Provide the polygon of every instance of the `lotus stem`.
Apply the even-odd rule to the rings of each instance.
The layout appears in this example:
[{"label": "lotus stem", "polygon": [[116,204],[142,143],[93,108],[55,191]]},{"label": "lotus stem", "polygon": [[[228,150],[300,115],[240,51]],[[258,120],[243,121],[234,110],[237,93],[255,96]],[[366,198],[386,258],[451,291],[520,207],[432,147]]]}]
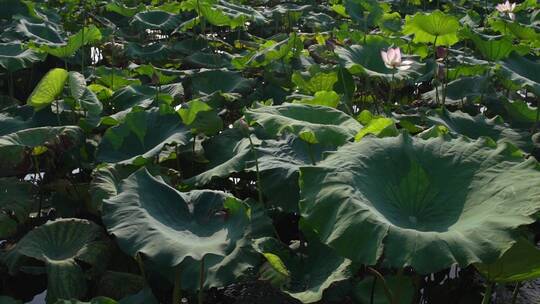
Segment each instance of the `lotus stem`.
[{"label": "lotus stem", "polygon": [[434,83],[436,95],[436,103],[439,104],[440,104],[438,88],[437,73],[438,69],[437,60],[437,48],[436,44],[438,39],[438,35],[436,35],[433,43],[434,61]]},{"label": "lotus stem", "polygon": [[204,293],[203,290],[205,278],[204,263],[204,255],[203,258],[201,260],[199,280],[199,285],[198,300],[198,304],[203,304],[203,297]]},{"label": "lotus stem", "polygon": [[34,162],[35,172],[35,178],[36,182],[38,182],[38,178],[40,179],[38,185],[38,206],[37,215],[38,221],[41,217],[42,203],[43,199],[42,198],[41,184],[41,179],[39,162],[38,157],[34,155],[35,156],[32,156]]},{"label": "lotus stem", "polygon": [[350,115],[353,115],[354,113],[352,105],[352,98],[348,96],[348,94],[344,78],[344,74],[343,71],[344,67],[342,66],[341,65],[339,69],[343,87],[343,91],[346,99],[346,105]]},{"label": "lotus stem", "polygon": [[511,304],[515,304],[517,300],[518,294],[519,296],[519,291],[521,286],[521,282],[518,282],[515,287],[513,292],[512,297]]},{"label": "lotus stem", "polygon": [[380,272],[371,267],[367,267],[367,270],[372,274],[375,276],[374,279],[375,280],[379,279],[382,282],[384,291],[387,298],[388,302],[393,304],[394,303],[392,294],[386,282],[386,281]]},{"label": "lotus stem", "polygon": [[138,251],[135,256],[135,259],[139,268],[140,273],[144,280],[144,284],[147,285],[146,272],[145,274],[144,264],[142,260],[142,257],[140,253]]},{"label": "lotus stem", "polygon": [[81,32],[82,41],[81,50],[81,74],[85,75],[84,74],[85,56],[84,48],[85,44],[84,37],[86,22],[85,7],[86,1],[82,1],[83,13],[83,24]]},{"label": "lotus stem", "polygon": [[540,118],[540,98],[537,98],[537,109],[536,114],[535,123],[534,125],[531,133],[533,134],[536,133],[538,127],[538,123]]},{"label": "lotus stem", "polygon": [[312,145],[312,144],[306,141],[307,148],[309,157],[310,157],[311,164],[315,166],[316,164],[315,159],[313,154]]},{"label": "lotus stem", "polygon": [[248,138],[250,143],[250,148],[252,152],[255,161],[256,173],[257,182],[258,196],[259,202],[264,205],[265,205],[263,198],[262,188],[258,160],[258,155],[255,148],[252,140],[250,134],[248,134]]},{"label": "lotus stem", "polygon": [[370,304],[373,304],[374,302],[374,296],[376,284],[377,280],[376,277],[374,277],[371,289],[370,298]]},{"label": "lotus stem", "polygon": [[175,271],[175,279],[174,283],[172,299],[173,299],[173,304],[177,304],[181,303],[181,299],[182,295],[181,290],[181,269],[180,265],[177,265]]},{"label": "lotus stem", "polygon": [[495,284],[491,282],[487,285],[483,299],[481,303],[482,304],[489,304],[491,301],[491,297],[494,285]]}]

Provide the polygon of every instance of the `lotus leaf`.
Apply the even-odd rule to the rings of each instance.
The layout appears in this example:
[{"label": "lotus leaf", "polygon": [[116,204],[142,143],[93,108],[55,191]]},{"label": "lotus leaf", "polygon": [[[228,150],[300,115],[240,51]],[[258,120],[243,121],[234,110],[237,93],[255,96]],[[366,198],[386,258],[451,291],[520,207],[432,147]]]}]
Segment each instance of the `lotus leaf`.
[{"label": "lotus leaf", "polygon": [[428,14],[422,13],[418,13],[413,16],[406,16],[405,25],[403,29],[403,33],[409,35],[414,34],[414,42],[423,43],[432,43],[436,45],[440,45],[451,46],[459,41],[457,34],[460,27],[459,21],[452,16],[450,16],[438,10]]},{"label": "lotus leaf", "polygon": [[[47,295],[47,303],[55,303],[57,299],[68,298],[79,298],[84,297],[87,291],[85,272],[76,261],[81,261],[89,265],[94,266],[99,263],[106,263],[108,242],[104,240],[104,233],[101,227],[90,221],[79,219],[60,219],[55,221],[50,221],[26,234],[17,244],[14,250],[16,259],[28,257],[44,262],[48,278]],[[17,269],[9,269],[13,272]]]},{"label": "lotus leaf", "polygon": [[536,203],[540,194],[538,164],[532,159],[525,161],[519,156],[514,156],[514,147],[505,143],[497,145],[491,140],[483,138],[473,141],[463,138],[448,140],[436,138],[426,140],[414,138],[404,134],[397,137],[381,138],[364,138],[361,142],[348,144],[342,147],[315,166],[300,168],[300,180],[301,196],[300,209],[307,224],[315,230],[320,240],[344,256],[361,263],[374,264],[382,257],[387,264],[394,267],[410,266],[421,273],[435,272],[456,263],[465,266],[476,262],[491,263],[510,247],[516,241],[514,231],[517,227],[533,222],[531,215],[540,210],[540,205]]},{"label": "lotus leaf", "polygon": [[98,148],[97,157],[99,161],[110,163],[144,163],[148,159],[157,156],[164,146],[173,144],[184,145],[188,143],[191,137],[191,133],[182,123],[179,116],[175,113],[161,114],[158,108],[154,108],[144,111],[133,111],[126,115],[125,119],[122,123],[107,130]]},{"label": "lotus leaf", "polygon": [[329,107],[321,106],[297,104],[286,104],[277,106],[265,106],[248,110],[245,113],[246,120],[252,125],[256,124],[261,126],[265,132],[272,136],[276,136],[287,133],[291,133],[300,136],[307,133],[312,133],[317,142],[326,145],[333,145],[338,146],[343,144],[354,137],[362,127],[357,121],[340,111]]},{"label": "lotus leaf", "polygon": [[145,169],[141,169],[130,176],[121,183],[118,195],[104,201],[103,208],[103,220],[109,232],[117,238],[117,242],[124,251],[133,256],[139,253],[146,257],[159,266],[172,268],[178,266],[187,258],[199,261],[208,255],[224,256],[230,253],[234,249],[236,244],[243,236],[248,220],[245,206],[235,198],[222,192],[206,190],[182,193],[167,185],[160,179],[154,177]]}]

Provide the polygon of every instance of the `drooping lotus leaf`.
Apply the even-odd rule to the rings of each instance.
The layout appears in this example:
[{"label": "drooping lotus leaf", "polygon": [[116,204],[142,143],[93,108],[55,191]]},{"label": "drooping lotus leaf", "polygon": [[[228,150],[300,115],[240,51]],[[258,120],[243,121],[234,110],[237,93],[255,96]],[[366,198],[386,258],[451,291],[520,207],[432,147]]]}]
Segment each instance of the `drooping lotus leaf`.
[{"label": "drooping lotus leaf", "polygon": [[31,155],[33,148],[45,147],[49,150],[60,154],[74,147],[80,146],[84,141],[84,135],[82,131],[79,127],[71,126],[63,127],[48,127],[32,128],[26,129],[0,137],[0,176],[10,176],[25,173],[32,167]]},{"label": "drooping lotus leaf", "polygon": [[115,236],[120,248],[128,254],[134,256],[139,253],[160,267],[172,269],[188,259],[199,261],[208,255],[225,256],[235,248],[236,243],[243,238],[248,219],[245,206],[235,198],[223,192],[206,190],[183,193],[179,192],[165,183],[160,179],[153,177],[144,167],[130,176],[121,183],[118,195],[104,201],[103,208],[103,220],[109,232]]},{"label": "drooping lotus leaf", "polygon": [[[17,244],[13,250],[15,259],[21,259],[26,256],[44,262],[47,275],[47,303],[55,303],[57,299],[68,299],[73,298],[77,299],[85,296],[87,291],[86,274],[76,261],[81,261],[93,267],[106,263],[108,242],[101,227],[90,221],[79,219],[59,219],[55,221],[50,221],[27,233]],[[10,263],[19,266],[20,262]],[[11,268],[11,272],[19,270]]]},{"label": "drooping lotus leaf", "polygon": [[30,49],[25,48],[19,43],[0,43],[0,67],[8,71],[12,72],[29,67],[33,63],[43,60],[43,56],[37,52]]},{"label": "drooping lotus leaf", "polygon": [[489,264],[475,264],[475,266],[486,279],[491,282],[506,283],[519,282],[537,279],[540,275],[540,250],[536,246],[526,239],[520,239],[507,251],[497,260],[493,263]]},{"label": "drooping lotus leaf", "polygon": [[117,126],[112,127],[107,130],[98,148],[97,157],[98,161],[110,163],[144,163],[148,159],[158,155],[164,146],[170,144],[184,145],[190,142],[191,132],[181,121],[180,117],[175,113],[169,113],[161,114],[159,108],[152,108],[145,111],[133,111],[126,115],[125,120]]},{"label": "drooping lotus leaf", "polygon": [[21,181],[15,178],[0,178],[0,238],[4,239],[13,235],[16,231],[18,225],[25,223],[30,213],[35,206],[35,199],[32,195],[36,192],[32,183]]},{"label": "drooping lotus leaf", "polygon": [[271,136],[278,136],[289,132],[302,137],[309,133],[313,139],[313,143],[319,143],[325,145],[330,145],[339,146],[353,138],[362,127],[357,121],[339,110],[328,107],[322,106],[298,104],[285,104],[277,106],[266,106],[245,110],[245,119],[252,125],[256,124],[261,126],[265,132]]},{"label": "drooping lotus leaf", "polygon": [[147,30],[160,30],[168,32],[174,30],[182,21],[179,15],[175,15],[164,11],[158,10],[154,10],[150,11],[140,12],[134,16],[129,25],[137,29],[142,31]]},{"label": "drooping lotus leaf", "polygon": [[351,275],[351,261],[335,254],[331,249],[315,240],[307,241],[307,248],[301,249],[291,250],[274,238],[261,238],[254,241],[253,245],[255,249],[265,257],[269,265],[269,269],[265,270],[263,265],[263,278],[269,275],[269,279],[273,276],[272,272],[278,272],[277,276],[285,276],[285,281],[282,287],[282,290],[303,303],[312,303],[320,301],[323,296],[323,292],[334,283],[348,279]]},{"label": "drooping lotus leaf", "polygon": [[44,45],[39,48],[51,55],[61,58],[65,58],[73,56],[82,46],[95,43],[102,39],[102,35],[100,30],[96,26],[92,25],[88,27],[86,27],[75,34],[69,37],[66,43],[58,45]]},{"label": "drooping lotus leaf", "polygon": [[360,142],[345,145],[315,166],[301,168],[300,179],[301,198],[300,207],[303,219],[315,231],[322,242],[334,248],[338,253],[355,261],[369,265],[377,262],[384,252],[384,263],[393,267],[411,266],[420,273],[435,272],[456,263],[463,266],[478,262],[489,263],[494,261],[516,241],[514,231],[519,226],[533,223],[531,215],[540,210],[538,199],[540,195],[540,172],[537,164],[532,158],[525,161],[520,156],[516,156],[514,147],[506,143],[496,144],[490,139],[483,138],[473,141],[464,137],[448,140],[442,138],[420,139],[404,134],[397,137],[379,138],[365,138]]},{"label": "drooping lotus leaf", "polygon": [[215,92],[230,93],[246,93],[255,85],[253,80],[242,77],[240,73],[227,70],[202,70],[202,71],[191,76],[192,88],[193,92],[197,94],[209,95]]},{"label": "drooping lotus leaf", "polygon": [[40,81],[34,89],[26,102],[31,105],[38,110],[39,110],[51,104],[55,99],[58,96],[62,93],[65,84],[68,78],[69,73],[65,70],[60,68],[56,68],[49,71]]},{"label": "drooping lotus leaf", "polygon": [[428,111],[426,118],[429,124],[436,125],[442,125],[452,132],[469,137],[473,139],[477,139],[484,136],[489,137],[495,141],[504,140],[510,142],[526,152],[530,152],[532,146],[529,131],[520,131],[512,128],[502,120],[501,116],[496,116],[490,119],[483,114],[472,116],[464,112],[459,111],[451,112],[447,110]]},{"label": "drooping lotus leaf", "polygon": [[405,25],[402,32],[407,35],[414,34],[414,42],[419,43],[434,43],[437,45],[451,46],[459,41],[457,34],[460,27],[458,20],[454,17],[438,10],[428,14],[422,13],[417,13],[412,16],[407,15],[405,19]]},{"label": "drooping lotus leaf", "polygon": [[389,41],[378,36],[369,36],[366,40],[366,44],[341,47],[336,47],[335,52],[343,66],[349,70],[353,74],[367,73],[369,76],[380,77],[390,80],[394,77],[396,79],[404,79],[412,77],[419,76],[418,69],[422,66],[417,62],[413,61],[411,57],[403,54],[403,61],[407,60],[412,61],[410,68],[405,70],[397,69],[391,69],[385,66],[384,62],[381,56],[381,50],[386,50],[390,45]]},{"label": "drooping lotus leaf", "polygon": [[15,31],[24,37],[34,42],[49,44],[59,44],[64,43],[64,40],[60,33],[62,33],[58,26],[50,22],[40,22],[38,23],[25,18],[20,18],[18,22],[15,27]]},{"label": "drooping lotus leaf", "polygon": [[[511,38],[503,35],[499,36],[492,36],[482,35],[471,30],[466,30],[468,31],[463,31],[465,37],[473,41],[476,49],[482,56],[484,58],[489,61],[497,61],[501,60],[505,58],[513,51],[517,51],[520,47],[514,45]],[[525,51],[526,54],[529,51]]]},{"label": "drooping lotus leaf", "polygon": [[159,61],[167,59],[170,53],[170,49],[164,43],[158,42],[152,44],[146,45],[142,45],[134,42],[132,43],[128,43],[125,49],[125,55],[129,58],[136,59],[140,60],[144,62]]},{"label": "drooping lotus leaf", "polygon": [[502,63],[502,69],[507,77],[514,82],[522,86],[529,88],[537,97],[540,96],[540,63],[537,58],[534,60],[521,56],[514,52]]}]

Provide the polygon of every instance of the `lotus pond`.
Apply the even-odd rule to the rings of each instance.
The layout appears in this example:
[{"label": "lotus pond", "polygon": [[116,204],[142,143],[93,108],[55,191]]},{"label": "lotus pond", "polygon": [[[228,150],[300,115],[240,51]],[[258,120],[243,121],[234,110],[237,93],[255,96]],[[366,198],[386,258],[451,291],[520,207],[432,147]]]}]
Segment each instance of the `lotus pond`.
[{"label": "lotus pond", "polygon": [[540,4],[535,0],[505,2],[482,0],[185,0],[179,1],[157,0],[0,0],[0,303],[94,304],[181,303],[321,303],[398,304],[537,303],[533,296],[540,277],[540,123]]}]

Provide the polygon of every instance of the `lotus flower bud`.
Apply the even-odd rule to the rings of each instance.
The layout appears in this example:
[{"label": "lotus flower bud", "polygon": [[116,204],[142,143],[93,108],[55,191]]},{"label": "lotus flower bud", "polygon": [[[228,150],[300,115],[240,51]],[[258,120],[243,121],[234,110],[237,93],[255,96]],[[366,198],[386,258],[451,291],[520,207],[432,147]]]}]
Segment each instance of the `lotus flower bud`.
[{"label": "lotus flower bud", "polygon": [[244,118],[240,118],[234,123],[234,127],[238,129],[245,136],[249,136],[250,132],[249,125],[245,120]]},{"label": "lotus flower bud", "polygon": [[439,46],[438,48],[437,46],[436,53],[437,59],[445,59],[448,55],[448,49],[444,47]]}]

